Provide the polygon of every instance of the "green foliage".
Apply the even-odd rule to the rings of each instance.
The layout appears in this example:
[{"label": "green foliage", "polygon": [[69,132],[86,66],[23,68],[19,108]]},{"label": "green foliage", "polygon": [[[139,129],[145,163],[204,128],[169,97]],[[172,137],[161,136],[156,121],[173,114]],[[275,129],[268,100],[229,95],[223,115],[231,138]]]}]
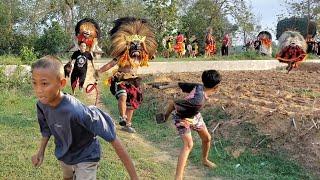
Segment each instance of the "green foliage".
[{"label": "green foliage", "polygon": [[4,73],[4,66],[0,68],[0,85],[1,83],[0,89],[1,91],[9,89],[13,89],[25,92],[29,89],[31,89],[31,83],[30,76],[27,74],[26,73],[24,67],[20,66],[17,66],[16,70],[9,76],[6,76]]},{"label": "green foliage", "polygon": [[[281,35],[284,32],[288,30],[294,30],[300,32],[302,36],[307,37],[307,33],[309,36],[310,34],[313,38],[316,34],[316,30],[317,31],[316,27],[316,23],[312,21],[309,22],[309,28],[308,25],[308,21],[307,17],[301,18],[296,17],[292,17],[290,18],[286,18],[282,20],[280,20],[277,24],[277,31],[276,38],[278,39]],[[307,30],[309,30],[308,33],[307,32]]]},{"label": "green foliage", "polygon": [[58,53],[62,53],[67,50],[67,48],[71,43],[70,37],[68,35],[57,22],[52,22],[52,24],[49,28],[45,30],[43,35],[38,39],[36,41],[35,47],[35,51],[41,55],[41,56],[50,54],[57,55]]},{"label": "green foliage", "polygon": [[0,56],[0,64],[3,65],[20,65],[22,64],[21,59],[20,57],[8,54],[9,55],[6,55]]},{"label": "green foliage", "polygon": [[28,46],[23,46],[20,52],[21,59],[23,63],[30,64],[32,64],[37,58],[37,57],[34,51],[34,48],[30,47],[32,48],[26,47]]}]

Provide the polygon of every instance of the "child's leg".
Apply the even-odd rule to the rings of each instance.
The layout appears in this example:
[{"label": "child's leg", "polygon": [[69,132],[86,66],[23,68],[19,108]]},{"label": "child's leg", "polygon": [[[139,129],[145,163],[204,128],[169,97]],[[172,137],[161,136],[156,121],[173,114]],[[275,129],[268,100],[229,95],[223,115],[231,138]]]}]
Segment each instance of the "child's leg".
[{"label": "child's leg", "polygon": [[126,104],[127,96],[125,95],[123,95],[119,97],[118,102],[118,108],[120,116],[123,117],[126,115],[126,108],[127,110]]},{"label": "child's leg", "polygon": [[130,125],[131,124],[133,115],[134,109],[127,109],[126,112],[127,119],[127,123]]},{"label": "child's leg", "polygon": [[80,72],[79,77],[79,86],[80,92],[83,88],[83,87],[86,77],[86,72]]},{"label": "child's leg", "polygon": [[211,168],[215,168],[217,166],[214,163],[208,160],[208,156],[210,148],[211,142],[211,136],[208,131],[206,127],[204,125],[204,127],[197,131],[202,141],[202,163],[206,166]]},{"label": "child's leg", "polygon": [[193,146],[193,142],[192,137],[190,132],[184,134],[183,135],[182,133],[181,138],[183,142],[183,146],[181,150],[179,155],[178,160],[176,171],[175,180],[182,180],[183,178],[184,170],[189,154],[191,151]]}]

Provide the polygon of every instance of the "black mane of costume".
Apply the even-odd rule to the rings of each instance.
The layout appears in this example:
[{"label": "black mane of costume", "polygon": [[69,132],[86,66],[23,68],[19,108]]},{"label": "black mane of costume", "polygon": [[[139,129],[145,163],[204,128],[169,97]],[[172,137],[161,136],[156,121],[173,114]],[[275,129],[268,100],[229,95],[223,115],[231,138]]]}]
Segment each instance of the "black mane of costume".
[{"label": "black mane of costume", "polygon": [[95,37],[99,39],[101,34],[101,31],[99,26],[97,22],[94,20],[90,18],[85,18],[81,20],[76,24],[75,30],[76,36],[80,34],[80,26],[84,24],[84,23],[88,23],[88,22],[93,24],[95,26],[96,30],[95,29],[97,37]]},{"label": "black mane of costume", "polygon": [[124,17],[117,19],[114,21],[113,20],[114,26],[110,31],[109,33],[111,36],[118,31],[121,25],[128,24],[135,21],[140,21],[145,24],[148,24],[148,21],[145,19],[138,18],[132,17]]},{"label": "black mane of costume", "polygon": [[269,39],[273,39],[272,38],[271,32],[270,34],[268,31],[262,31],[258,34],[257,38],[258,37],[264,34],[268,36]]}]

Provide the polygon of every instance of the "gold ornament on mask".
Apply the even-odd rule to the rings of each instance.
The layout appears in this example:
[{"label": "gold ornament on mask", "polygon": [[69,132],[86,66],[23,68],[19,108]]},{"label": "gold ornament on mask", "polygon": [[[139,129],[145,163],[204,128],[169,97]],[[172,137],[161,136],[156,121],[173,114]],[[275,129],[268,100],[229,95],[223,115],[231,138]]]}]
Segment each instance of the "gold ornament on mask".
[{"label": "gold ornament on mask", "polygon": [[140,42],[144,42],[146,38],[146,36],[143,36],[135,34],[136,35],[126,36],[125,37],[126,41],[128,42],[132,42],[136,41]]}]

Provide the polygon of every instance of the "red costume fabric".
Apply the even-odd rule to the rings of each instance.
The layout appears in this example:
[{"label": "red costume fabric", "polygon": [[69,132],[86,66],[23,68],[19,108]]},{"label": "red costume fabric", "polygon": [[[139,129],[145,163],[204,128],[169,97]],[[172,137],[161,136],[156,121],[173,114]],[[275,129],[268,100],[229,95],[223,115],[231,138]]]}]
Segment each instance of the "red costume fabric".
[{"label": "red costume fabric", "polygon": [[185,44],[183,44],[184,38],[185,37],[181,34],[177,36],[176,39],[176,43],[174,47],[175,51],[178,52],[183,52],[184,49],[183,45]]},{"label": "red costume fabric", "polygon": [[206,38],[206,42],[205,51],[210,53],[211,54],[215,54],[216,52],[216,47],[214,39],[212,35],[211,34],[207,34]]},{"label": "red costume fabric", "polygon": [[276,60],[277,58],[280,62],[287,63],[293,63],[293,68],[295,68],[297,67],[297,63],[302,61],[306,59],[307,55],[308,54],[298,46],[290,46],[283,48],[276,56]]}]

